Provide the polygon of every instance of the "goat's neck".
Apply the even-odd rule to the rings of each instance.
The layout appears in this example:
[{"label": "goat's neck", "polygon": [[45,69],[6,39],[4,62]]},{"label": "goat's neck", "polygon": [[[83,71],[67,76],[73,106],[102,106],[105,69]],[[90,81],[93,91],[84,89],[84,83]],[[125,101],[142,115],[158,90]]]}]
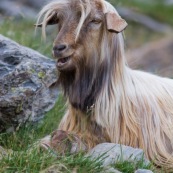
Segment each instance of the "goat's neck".
[{"label": "goat's neck", "polygon": [[65,96],[66,96],[70,103],[74,108],[86,113],[88,114],[93,110],[91,110],[94,106],[96,99],[98,96],[102,88],[105,81],[106,76],[105,76],[103,68],[101,66],[101,68],[96,71],[94,76],[93,74],[93,70],[89,69],[86,68],[82,70],[76,75],[75,73],[65,74],[60,74],[60,83],[64,92]]}]

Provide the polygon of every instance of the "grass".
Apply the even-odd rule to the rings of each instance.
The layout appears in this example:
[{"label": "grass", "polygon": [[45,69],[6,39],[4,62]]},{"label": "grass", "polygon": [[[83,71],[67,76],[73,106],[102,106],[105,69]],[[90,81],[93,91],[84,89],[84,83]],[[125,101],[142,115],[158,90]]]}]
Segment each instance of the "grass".
[{"label": "grass", "polygon": [[126,161],[120,160],[119,160],[112,166],[114,167],[120,171],[124,173],[134,173],[137,169],[141,168],[139,169],[145,169],[152,170],[154,172],[155,170],[153,166],[151,164],[147,165],[145,163],[143,159],[139,160],[134,162],[125,160]]},{"label": "grass", "polygon": [[29,21],[25,19],[20,20],[18,21],[12,18],[6,18],[3,23],[0,24],[0,34],[4,34],[3,35],[12,39],[22,45],[25,46],[29,47],[40,52],[44,55],[50,57],[51,57],[51,50],[53,37],[54,37],[56,33],[54,32],[48,32],[49,37],[48,37],[46,42],[42,41],[41,38],[41,32],[39,28],[38,27],[37,32],[35,32],[34,21]]},{"label": "grass", "polygon": [[[0,145],[6,149],[12,149],[8,150],[9,154],[5,155],[1,161],[0,159],[0,173],[36,173],[47,168],[51,166],[57,167],[61,172],[68,173],[74,172],[83,173],[97,173],[103,170],[101,162],[96,160],[92,162],[89,158],[83,157],[83,153],[81,153],[74,155],[59,156],[39,149],[34,145],[39,139],[49,134],[58,127],[59,122],[64,113],[65,108],[64,105],[64,101],[61,96],[60,96],[56,104],[53,109],[49,111],[43,120],[38,124],[26,124],[18,128],[16,132],[10,133],[6,133],[0,134]],[[40,34],[35,35],[34,30],[33,21],[26,21],[25,19],[21,21],[16,21],[12,18],[7,18],[4,22],[0,24],[0,33],[18,42],[18,43],[36,50],[49,57],[51,57],[51,50],[53,39],[57,34],[51,30],[47,31],[49,36],[46,42],[42,42]],[[128,47],[136,47],[154,39],[157,39],[159,34],[156,34],[138,25],[133,23],[126,31],[127,39],[128,44],[131,45]],[[164,18],[163,16],[168,16],[172,7],[168,7],[168,11],[164,12],[159,10],[157,14],[152,10],[161,8],[159,4],[155,7],[151,6],[144,6],[140,4],[135,0],[129,1],[122,0],[118,3],[113,0],[111,1],[116,5],[122,5],[129,6],[143,12],[143,13],[150,14],[160,20],[164,20],[164,22],[167,22],[172,25],[172,19],[167,17]],[[136,163],[126,161],[120,160],[115,164],[111,166],[125,173],[133,173],[136,169],[141,168],[152,168],[147,166],[146,166],[142,160]],[[138,35],[139,36],[134,38],[134,35]]]},{"label": "grass", "polygon": [[27,151],[29,150],[24,150],[19,152],[15,152],[5,157],[1,160],[0,165],[1,169],[0,172],[4,173],[12,173],[16,172],[21,173],[36,173],[42,171],[44,172],[45,169],[49,167],[53,167],[54,170],[58,170],[64,173],[72,173],[72,169],[78,172],[79,173],[83,173],[87,172],[92,173],[100,172],[103,168],[101,162],[93,161],[86,157],[83,157],[83,154],[80,153],[75,155],[57,156],[52,156],[52,154],[47,152],[42,152],[37,149],[35,149],[30,152]]}]

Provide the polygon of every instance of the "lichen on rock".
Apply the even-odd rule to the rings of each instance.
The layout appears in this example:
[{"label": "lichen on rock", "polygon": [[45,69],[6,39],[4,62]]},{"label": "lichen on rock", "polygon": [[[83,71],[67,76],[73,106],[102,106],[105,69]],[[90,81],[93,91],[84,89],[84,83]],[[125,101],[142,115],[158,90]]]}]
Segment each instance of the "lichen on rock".
[{"label": "lichen on rock", "polygon": [[37,121],[43,117],[45,113],[51,109],[54,105],[58,96],[58,90],[54,85],[57,80],[57,72],[55,62],[49,58],[48,58],[33,50],[20,45],[13,41],[1,35],[0,36],[0,132],[7,129],[17,125],[26,121]]}]

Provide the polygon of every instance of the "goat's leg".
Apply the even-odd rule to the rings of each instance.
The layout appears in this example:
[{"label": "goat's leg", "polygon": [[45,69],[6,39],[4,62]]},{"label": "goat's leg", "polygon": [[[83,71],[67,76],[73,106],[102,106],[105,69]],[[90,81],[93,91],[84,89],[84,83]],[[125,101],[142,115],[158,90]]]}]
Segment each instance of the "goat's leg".
[{"label": "goat's leg", "polygon": [[81,150],[86,150],[91,148],[100,143],[105,142],[110,142],[110,139],[106,131],[106,129],[104,129],[100,126],[94,121],[93,121],[84,114],[80,112],[73,109],[69,109],[61,121],[58,129],[52,133],[52,135],[45,137],[41,142],[41,146],[45,148],[50,148],[57,151],[61,153],[70,152],[72,153],[77,152]]},{"label": "goat's leg", "polygon": [[79,136],[70,132],[61,130],[55,130],[51,135],[47,136],[41,140],[41,147],[43,147],[45,149],[50,149],[57,152],[62,154],[69,153],[76,153],[80,151],[86,151],[87,149],[86,145],[83,143]]},{"label": "goat's leg", "polygon": [[[45,149],[51,149],[58,152],[59,153],[63,153],[67,152],[74,153],[79,151],[82,150],[82,151],[87,150],[87,146],[82,140],[79,134],[78,131],[79,132],[77,124],[75,123],[76,121],[74,114],[72,111],[68,110],[66,114],[64,116],[59,125],[58,130],[55,130],[52,134],[45,137],[46,138],[41,139],[40,145]],[[77,129],[78,132],[76,132]]]}]

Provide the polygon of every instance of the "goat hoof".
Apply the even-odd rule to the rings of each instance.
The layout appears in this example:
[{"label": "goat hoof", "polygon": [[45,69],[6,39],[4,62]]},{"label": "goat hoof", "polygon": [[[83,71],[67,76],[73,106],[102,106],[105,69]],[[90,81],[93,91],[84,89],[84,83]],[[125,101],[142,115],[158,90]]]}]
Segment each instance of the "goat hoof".
[{"label": "goat hoof", "polygon": [[47,149],[51,148],[51,136],[49,135],[40,140],[40,147],[46,150],[49,150]]},{"label": "goat hoof", "polygon": [[41,140],[41,145],[40,143],[41,148],[46,149],[44,150],[48,150],[50,149],[59,153],[59,154],[72,153],[76,153],[80,151],[86,151],[87,147],[86,146],[77,135],[73,134],[69,132],[60,130],[55,130],[51,135],[47,136]]}]

